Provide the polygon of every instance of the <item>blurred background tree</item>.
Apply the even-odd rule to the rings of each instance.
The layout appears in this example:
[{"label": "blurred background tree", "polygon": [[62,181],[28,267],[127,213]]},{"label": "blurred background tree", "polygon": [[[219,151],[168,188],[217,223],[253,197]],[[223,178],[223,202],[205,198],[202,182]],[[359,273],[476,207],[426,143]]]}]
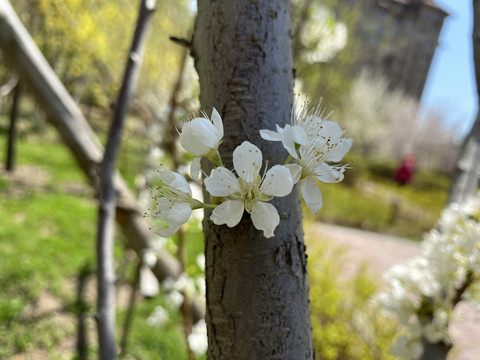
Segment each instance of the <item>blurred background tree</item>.
[{"label": "blurred background tree", "polygon": [[353,34],[349,29],[358,20],[358,10],[355,6],[344,11],[341,18],[335,12],[336,2],[331,0],[293,0],[292,4],[294,65],[296,70],[296,84],[300,91],[307,94],[313,99],[326,98],[330,108],[336,108],[340,105],[351,84],[352,79],[351,72],[357,58],[357,54],[360,44],[356,42]]},{"label": "blurred background tree", "polygon": [[[124,58],[128,48],[136,12],[136,3],[124,0],[86,0],[82,1],[72,0],[11,0],[12,5],[45,56],[69,91],[77,101],[84,105],[108,109],[120,85]],[[178,67],[181,55],[181,48],[167,40],[169,35],[188,36],[194,14],[187,0],[158,3],[157,13],[162,16],[155,16],[148,42],[136,99],[137,104],[144,107],[152,103],[160,103],[164,105],[175,80],[175,73],[169,70]]]}]

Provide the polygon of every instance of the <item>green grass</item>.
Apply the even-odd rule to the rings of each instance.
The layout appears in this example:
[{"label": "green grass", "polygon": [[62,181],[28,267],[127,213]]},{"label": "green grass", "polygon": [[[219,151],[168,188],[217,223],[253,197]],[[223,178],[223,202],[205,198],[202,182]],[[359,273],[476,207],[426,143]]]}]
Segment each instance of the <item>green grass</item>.
[{"label": "green grass", "polygon": [[[76,297],[76,282],[79,274],[88,263],[93,270],[95,259],[95,248],[97,204],[83,174],[78,168],[73,158],[64,145],[48,130],[44,133],[21,137],[17,143],[17,156],[16,169],[23,175],[13,179],[0,177],[0,218],[4,219],[0,228],[0,281],[2,288],[0,299],[0,359],[9,358],[15,354],[33,351],[45,351],[51,359],[65,358],[65,352],[57,349],[61,343],[76,336],[76,316],[82,309],[95,312],[95,303],[91,300],[81,304]],[[131,334],[129,355],[139,359],[175,359],[185,358],[185,346],[181,328],[174,310],[170,321],[164,329],[157,329],[147,324],[146,319],[155,306],[163,303],[163,296],[151,301],[141,301],[136,309]],[[58,301],[60,308],[37,317],[25,315],[46,293]],[[198,228],[186,239],[192,244],[198,244],[194,248],[196,253],[203,244]],[[123,237],[118,235],[116,252],[118,263],[124,255]],[[90,340],[89,358],[96,359],[96,340],[93,336]],[[79,191],[72,193],[68,190],[68,184],[83,184]],[[120,335],[125,309],[120,309],[118,325]],[[5,148],[4,136],[0,136],[0,148]],[[195,269],[193,252],[190,261],[190,268]],[[93,317],[89,322],[93,327]]]},{"label": "green grass", "polygon": [[445,204],[449,184],[449,180],[444,174],[426,171],[417,171],[411,184],[401,186],[394,182],[392,177],[395,167],[395,161],[363,158],[357,154],[352,154],[347,160],[352,168],[346,170],[346,177],[344,182],[336,184],[329,184],[319,183],[324,202],[323,208],[316,216],[312,216],[308,209],[304,210],[305,217],[310,221],[316,220],[383,233],[420,240],[425,232],[429,231],[436,223]]}]

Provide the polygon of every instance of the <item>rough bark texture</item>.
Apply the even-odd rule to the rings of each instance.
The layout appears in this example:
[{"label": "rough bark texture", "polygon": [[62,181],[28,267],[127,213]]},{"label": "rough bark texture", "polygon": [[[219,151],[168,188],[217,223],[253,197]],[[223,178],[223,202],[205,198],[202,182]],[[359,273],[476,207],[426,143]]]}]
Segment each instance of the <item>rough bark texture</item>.
[{"label": "rough bark texture", "polygon": [[[261,231],[255,230],[247,213],[237,227],[216,226],[206,217],[204,223],[206,259],[208,354],[208,359],[312,359],[314,355],[311,328],[305,248],[303,240],[302,219],[299,194],[296,187],[292,194],[273,202],[279,211],[281,220],[273,238],[266,239]],[[232,154],[234,149],[246,139],[262,149],[264,161],[269,160],[269,167],[284,162],[287,154],[280,144],[263,141],[258,134],[261,128],[275,129],[275,124],[284,125],[290,118],[293,93],[293,84],[290,28],[290,3],[285,0],[223,0],[217,1],[199,0],[192,51],[200,80],[200,97],[202,109],[209,113],[214,106],[224,119],[225,136],[220,150],[226,168],[232,168]]]},{"label": "rough bark texture", "polygon": [[[480,105],[475,121],[469,134],[465,140],[457,162],[457,166],[449,193],[448,204],[455,203],[461,203],[474,192],[478,185],[478,168],[480,161]],[[475,71],[477,90],[477,94],[479,94],[479,105],[480,103],[480,0],[473,0],[473,31],[472,35],[473,45],[473,52]]]}]

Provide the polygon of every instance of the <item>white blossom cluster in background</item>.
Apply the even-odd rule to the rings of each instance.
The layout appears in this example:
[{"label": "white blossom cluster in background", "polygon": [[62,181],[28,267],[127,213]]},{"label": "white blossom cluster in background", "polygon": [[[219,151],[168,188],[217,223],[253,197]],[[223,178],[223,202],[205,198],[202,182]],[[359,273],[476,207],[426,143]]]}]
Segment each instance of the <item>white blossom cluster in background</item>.
[{"label": "white blossom cluster in background", "polygon": [[266,141],[281,141],[288,153],[285,163],[268,168],[268,164],[264,165],[261,149],[246,140],[233,151],[233,169],[225,168],[218,150],[224,135],[223,122],[219,113],[214,108],[210,118],[205,114],[183,124],[179,138],[182,147],[196,157],[189,168],[192,179],[199,180],[202,176],[200,161],[203,156],[216,166],[209,175],[205,174],[204,184],[210,196],[210,202],[206,203],[192,196],[192,190],[186,179],[178,173],[164,169],[158,171],[157,187],[153,189],[153,206],[148,215],[156,221],[156,230],[159,235],[165,237],[172,236],[191,216],[193,210],[203,208],[213,208],[210,220],[219,225],[236,226],[240,221],[245,211],[249,213],[254,226],[268,238],[274,236],[274,232],[280,221],[278,211],[269,201],[275,197],[287,196],[297,182],[301,182],[301,191],[306,204],[315,214],[322,208],[322,197],[317,184],[317,180],[327,183],[335,183],[342,180],[346,165],[338,165],[352,144],[352,139],[343,138],[343,132],[336,122],[329,121],[320,107],[308,109],[308,102],[299,107],[294,106],[291,117],[291,123],[282,128],[277,125],[276,131],[268,130],[261,130],[260,135]]},{"label": "white blossom cluster in background", "polygon": [[302,54],[302,58],[309,63],[327,62],[333,59],[339,51],[343,49],[347,43],[348,33],[346,25],[336,19],[334,13],[324,5],[314,2],[310,8],[311,15],[304,25],[299,39],[305,48]]},{"label": "white blossom cluster in background", "polygon": [[[161,286],[165,294],[165,300],[166,308],[159,305],[155,307],[154,311],[147,319],[147,323],[151,326],[162,328],[166,326],[170,318],[169,311],[175,311],[179,310],[183,303],[185,296],[193,297],[194,293],[197,292],[201,295],[201,299],[205,299],[205,281],[204,277],[191,278],[186,274],[182,274],[176,279],[169,277],[162,282]],[[202,319],[193,325],[192,331],[188,336],[188,344],[190,349],[199,357],[207,352],[208,343],[206,325],[205,321]],[[157,260],[157,253],[152,250],[148,250],[143,255],[143,260],[146,265],[153,267]],[[199,254],[196,260],[198,266],[203,272],[205,268],[205,259],[204,254]]]},{"label": "white blossom cluster in background", "polygon": [[422,244],[422,255],[402,264],[393,266],[386,275],[386,279],[390,285],[388,291],[380,293],[373,301],[389,314],[396,316],[405,331],[392,349],[395,355],[409,359],[418,359],[423,353],[422,339],[433,344],[440,342],[450,344],[448,326],[452,318],[455,306],[461,300],[467,301],[480,311],[480,194],[477,194],[461,205],[453,204],[443,211],[437,227],[427,234]]}]

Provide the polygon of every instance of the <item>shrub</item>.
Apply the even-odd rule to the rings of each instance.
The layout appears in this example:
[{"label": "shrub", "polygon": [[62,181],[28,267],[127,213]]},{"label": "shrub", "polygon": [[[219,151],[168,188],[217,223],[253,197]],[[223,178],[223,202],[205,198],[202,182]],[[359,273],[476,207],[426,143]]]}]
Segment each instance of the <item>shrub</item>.
[{"label": "shrub", "polygon": [[309,261],[309,277],[311,290],[310,294],[311,302],[314,345],[318,359],[333,360],[395,359],[390,353],[390,347],[393,342],[397,325],[392,321],[380,316],[372,311],[368,304],[369,300],[379,287],[368,275],[365,267],[361,267],[357,274],[349,278],[346,277],[343,264],[348,264],[348,259],[341,249],[333,249],[325,244],[321,243],[315,245]]}]

